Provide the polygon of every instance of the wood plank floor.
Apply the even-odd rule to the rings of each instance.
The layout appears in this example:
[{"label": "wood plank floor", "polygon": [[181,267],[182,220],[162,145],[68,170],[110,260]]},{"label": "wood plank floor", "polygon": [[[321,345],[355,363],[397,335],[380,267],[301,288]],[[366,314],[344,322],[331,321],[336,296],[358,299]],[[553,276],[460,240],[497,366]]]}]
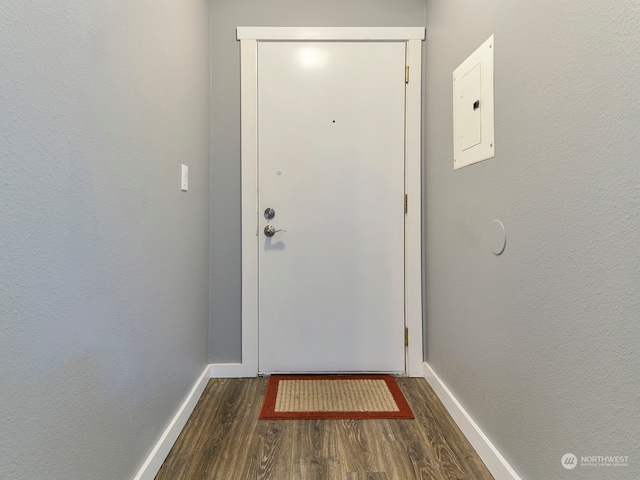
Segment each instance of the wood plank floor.
[{"label": "wood plank floor", "polygon": [[415,415],[415,420],[290,420],[258,421],[267,382],[266,378],[210,380],[193,413],[157,475],[155,480],[204,479],[229,480],[262,479],[285,480],[406,480],[414,479],[435,480],[487,480],[493,478],[425,380],[420,378],[397,378],[398,382]]}]

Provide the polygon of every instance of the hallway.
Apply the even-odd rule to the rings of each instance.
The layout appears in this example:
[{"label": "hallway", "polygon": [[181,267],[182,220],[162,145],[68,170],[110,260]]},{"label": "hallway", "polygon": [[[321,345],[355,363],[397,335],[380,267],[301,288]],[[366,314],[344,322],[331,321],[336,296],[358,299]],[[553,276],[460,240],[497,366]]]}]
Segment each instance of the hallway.
[{"label": "hallway", "polygon": [[397,378],[398,382],[415,414],[415,420],[304,420],[258,421],[268,378],[214,379],[210,380],[197,406],[158,474],[155,480],[207,479],[350,480],[468,479],[488,480],[493,478],[425,380],[421,378]]},{"label": "hallway", "polygon": [[[423,305],[408,311],[409,375],[424,375],[493,476],[501,480],[640,480],[640,167],[640,1],[525,2],[454,0],[177,0],[156,2],[83,0],[33,2],[3,0],[0,4],[0,374],[0,480],[153,480],[166,460],[158,478],[281,479],[425,478],[474,479],[489,477],[423,380],[400,379],[418,416],[415,422],[257,422],[265,379],[257,379],[259,297],[243,290],[261,271],[243,269],[247,245],[259,231],[243,222],[243,215],[257,204],[242,201],[246,189],[242,127],[248,118],[243,106],[240,28],[425,29],[417,70],[409,68],[409,84],[420,98],[413,106],[418,119],[414,194],[407,191],[407,217],[420,210],[413,225],[418,255],[409,261],[423,287],[412,296]],[[455,169],[453,72],[489,37],[494,38],[494,158]],[[379,221],[364,236],[377,241],[388,226],[388,217],[373,209]],[[171,456],[166,457],[209,382],[210,387]],[[467,118],[476,118],[487,103],[476,98],[466,104]],[[593,465],[589,458],[628,458],[628,463]],[[325,228],[317,238],[333,242],[345,232]],[[503,251],[495,254],[495,227],[502,224]],[[292,121],[285,147],[302,126]],[[315,226],[316,216],[297,205]],[[188,183],[183,190],[183,165],[188,168]],[[396,80],[407,82],[407,64]],[[338,165],[331,174],[346,179]]]}]

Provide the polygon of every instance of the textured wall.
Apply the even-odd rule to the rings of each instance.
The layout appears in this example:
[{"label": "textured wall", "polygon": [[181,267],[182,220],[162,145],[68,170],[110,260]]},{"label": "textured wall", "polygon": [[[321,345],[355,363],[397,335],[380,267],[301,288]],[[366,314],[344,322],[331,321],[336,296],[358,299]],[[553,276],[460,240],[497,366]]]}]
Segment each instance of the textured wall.
[{"label": "textured wall", "polygon": [[241,361],[241,302],[240,133],[240,72],[239,49],[235,30],[237,26],[424,26],[425,0],[353,0],[346,2],[339,0],[318,1],[304,0],[278,0],[267,2],[260,0],[244,0],[230,1],[212,0],[212,93],[211,246],[210,360],[215,363],[236,362]]},{"label": "textured wall", "polygon": [[[3,0],[0,4],[0,427],[0,479],[131,479],[207,363],[209,214],[209,6],[206,0],[121,1],[75,0],[30,2]],[[190,191],[185,194],[179,190],[179,162],[190,164]]]},{"label": "textured wall", "polygon": [[[640,479],[640,247],[640,115],[640,6],[637,1],[532,2],[451,0],[428,0],[426,99],[426,270],[427,292],[426,332],[428,361],[524,479]],[[452,102],[451,75],[454,69],[491,34],[495,32],[496,158],[454,172],[452,168]],[[559,458],[566,452],[582,455],[629,455],[627,468],[581,467],[571,471],[562,469]],[[503,256],[494,256],[485,238],[493,218],[501,219],[507,229],[507,246]]]}]

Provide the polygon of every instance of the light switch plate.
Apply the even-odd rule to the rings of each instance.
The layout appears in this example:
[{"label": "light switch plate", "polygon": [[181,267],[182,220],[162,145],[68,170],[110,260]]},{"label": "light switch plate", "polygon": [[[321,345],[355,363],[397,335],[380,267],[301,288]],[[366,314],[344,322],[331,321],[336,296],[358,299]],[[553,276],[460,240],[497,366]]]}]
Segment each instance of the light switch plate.
[{"label": "light switch plate", "polygon": [[188,191],[188,166],[183,164],[181,164],[181,190],[184,191]]},{"label": "light switch plate", "polygon": [[453,72],[453,121],[454,155],[454,170],[494,157],[495,153],[494,128],[494,76],[493,72],[494,58],[494,36],[492,35]]}]

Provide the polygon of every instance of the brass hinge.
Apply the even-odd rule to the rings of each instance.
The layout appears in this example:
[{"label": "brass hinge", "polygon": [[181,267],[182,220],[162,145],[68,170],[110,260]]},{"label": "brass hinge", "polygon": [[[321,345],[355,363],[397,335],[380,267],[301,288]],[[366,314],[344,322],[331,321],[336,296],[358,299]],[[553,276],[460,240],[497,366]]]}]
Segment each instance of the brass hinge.
[{"label": "brass hinge", "polygon": [[409,344],[409,338],[408,327],[405,327],[405,346],[408,346]]},{"label": "brass hinge", "polygon": [[408,84],[409,82],[409,66],[406,66],[405,69],[405,83]]},{"label": "brass hinge", "polygon": [[404,213],[406,214],[408,211],[408,196],[406,193],[404,196]]}]

